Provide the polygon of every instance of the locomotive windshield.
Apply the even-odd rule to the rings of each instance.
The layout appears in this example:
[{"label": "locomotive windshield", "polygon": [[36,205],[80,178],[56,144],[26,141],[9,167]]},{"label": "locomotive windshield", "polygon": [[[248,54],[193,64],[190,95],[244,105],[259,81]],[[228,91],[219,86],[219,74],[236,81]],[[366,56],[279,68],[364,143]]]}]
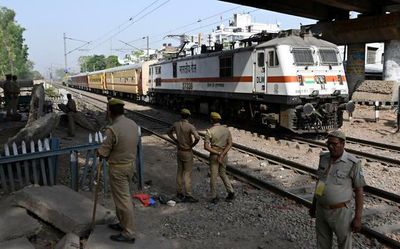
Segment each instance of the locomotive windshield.
[{"label": "locomotive windshield", "polygon": [[339,65],[338,57],[337,56],[337,52],[335,49],[323,48],[324,49],[319,49],[319,55],[321,62],[322,65]]},{"label": "locomotive windshield", "polygon": [[315,65],[314,64],[314,62],[311,49],[307,48],[293,48],[292,52],[294,57],[295,64],[301,66]]}]

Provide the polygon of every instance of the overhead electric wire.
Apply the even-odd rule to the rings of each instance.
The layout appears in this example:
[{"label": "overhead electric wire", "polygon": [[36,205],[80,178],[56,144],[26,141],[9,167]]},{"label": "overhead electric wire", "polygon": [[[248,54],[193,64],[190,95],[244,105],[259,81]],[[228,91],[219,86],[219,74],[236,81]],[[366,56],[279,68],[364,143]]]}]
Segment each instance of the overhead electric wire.
[{"label": "overhead electric wire", "polygon": [[[224,18],[226,19],[219,20],[215,22],[207,24],[208,25],[204,25],[201,27],[196,28],[189,30],[187,30],[181,33],[183,34],[197,30],[201,29],[217,24],[221,22],[224,22],[230,19],[231,18]],[[158,40],[157,40],[150,43],[151,44],[157,43],[162,41],[165,39],[163,38]],[[246,12],[249,14],[259,10],[260,9],[255,9],[251,11]]]},{"label": "overhead electric wire", "polygon": [[[155,8],[151,10],[146,13],[145,12],[142,16],[135,20],[132,19],[130,24],[124,28],[113,34],[108,38],[98,44],[92,48],[92,50],[102,45],[106,42],[113,38],[114,37],[127,29],[150,14],[163,6],[171,0],[166,0]],[[148,6],[150,6],[154,4],[154,2],[150,5]],[[156,0],[158,1],[160,0]]]},{"label": "overhead electric wire", "polygon": [[139,11],[133,16],[128,19],[128,20],[114,28],[109,31],[103,35],[95,39],[94,38],[94,42],[101,40],[105,37],[109,35],[109,34],[118,30],[123,26],[130,22],[139,15],[145,10],[153,5],[159,1],[161,0],[156,0],[151,3],[151,4],[146,6],[146,7]]}]

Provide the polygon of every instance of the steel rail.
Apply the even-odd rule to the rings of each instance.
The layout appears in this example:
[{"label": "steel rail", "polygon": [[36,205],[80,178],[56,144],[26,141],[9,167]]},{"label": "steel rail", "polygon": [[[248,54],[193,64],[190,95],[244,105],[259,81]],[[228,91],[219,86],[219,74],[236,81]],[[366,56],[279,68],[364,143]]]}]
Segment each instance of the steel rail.
[{"label": "steel rail", "polygon": [[[349,148],[346,148],[346,151],[355,155],[361,157],[369,159],[373,161],[377,161],[396,166],[398,167],[400,164],[400,160],[392,158],[390,158],[374,154],[372,154]],[[324,142],[316,141],[304,138],[296,137],[292,137],[294,138],[288,138],[293,141],[297,141],[306,143],[323,148],[326,148],[326,144]]]},{"label": "steel rail", "polygon": [[[235,143],[233,143],[233,147],[240,150],[253,154],[257,156],[293,169],[293,170],[303,172],[312,175],[313,177],[317,177],[317,170],[303,164],[298,163],[278,156],[251,148]],[[400,204],[400,196],[396,194],[368,185],[364,187],[365,192],[378,197],[391,201],[395,202]],[[167,122],[145,114],[132,110],[126,109],[127,112],[144,117],[160,124],[163,124],[167,126],[171,126],[172,124]],[[100,100],[94,97],[85,95],[84,96],[94,100],[106,103],[106,101]],[[204,133],[199,132],[200,135],[204,136]],[[349,149],[345,149],[349,152],[352,153]],[[325,145],[324,143],[320,143],[320,145]]]},{"label": "steel rail", "polygon": [[[230,165],[227,165],[227,171],[236,178],[244,181],[255,187],[266,190],[270,190],[280,195],[293,200],[309,208],[312,204],[311,202],[292,193],[267,182],[246,173]],[[299,171],[306,172],[316,177],[316,170],[304,165],[270,154],[235,143],[234,142],[233,147],[246,152],[249,152],[257,156],[265,158],[285,166],[292,168]],[[377,239],[380,243],[393,248],[400,248],[400,242],[374,230],[362,225],[361,233],[369,237]],[[365,191],[369,193],[395,202],[400,203],[400,196],[386,191],[369,186],[365,186]],[[142,129],[152,134],[171,143],[175,144],[172,140],[149,129],[142,127]],[[128,112],[141,115],[142,116],[147,117],[159,123],[169,124],[169,123],[144,114],[127,109]],[[206,160],[210,157],[194,149],[192,153],[201,158]],[[90,98],[103,102],[91,96]]]},{"label": "steel rail", "polygon": [[[305,206],[305,207],[310,208],[312,204],[311,202],[303,198],[272,184],[268,182],[251,175],[240,170],[235,167],[228,164],[226,169],[228,173],[234,177],[255,187],[259,189],[271,191],[277,194],[293,200],[298,203]],[[362,226],[360,233],[370,238],[374,238],[381,243],[387,246],[394,248],[400,248],[400,242],[393,239],[385,235],[363,225]],[[152,134],[171,143],[175,144],[172,140],[162,135],[143,127],[141,128]],[[193,150],[194,155],[208,161],[209,156],[196,150]],[[313,170],[316,174],[316,170],[306,167],[304,167],[302,171],[309,171]],[[274,161],[281,161],[282,158],[274,156]],[[259,151],[251,149],[256,155]],[[294,163],[290,161],[285,159],[283,161]],[[246,148],[243,146],[238,146],[242,149]]]},{"label": "steel rail", "polygon": [[352,137],[346,137],[346,141],[350,142],[351,143],[355,143],[369,146],[374,147],[380,149],[387,149],[392,150],[398,152],[400,152],[400,146],[395,145],[391,144],[384,144],[373,141],[370,141]]}]

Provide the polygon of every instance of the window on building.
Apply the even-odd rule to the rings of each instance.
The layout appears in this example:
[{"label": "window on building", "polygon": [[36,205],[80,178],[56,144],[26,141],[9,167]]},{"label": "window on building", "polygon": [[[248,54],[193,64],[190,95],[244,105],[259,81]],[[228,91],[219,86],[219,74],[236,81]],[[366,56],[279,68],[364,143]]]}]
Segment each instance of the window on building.
[{"label": "window on building", "polygon": [[233,75],[233,56],[231,55],[224,55],[222,56],[221,56],[219,61],[220,71],[220,77],[232,77]]},{"label": "window on building", "polygon": [[367,64],[375,64],[376,60],[376,56],[378,48],[372,47],[367,47]]},{"label": "window on building", "polygon": [[322,65],[340,65],[337,54],[337,50],[333,49],[328,49],[323,48],[319,49],[319,55],[321,62]]},{"label": "window on building", "polygon": [[294,48],[292,51],[294,58],[295,64],[299,66],[315,65],[314,64],[314,62],[311,49],[307,48]]}]

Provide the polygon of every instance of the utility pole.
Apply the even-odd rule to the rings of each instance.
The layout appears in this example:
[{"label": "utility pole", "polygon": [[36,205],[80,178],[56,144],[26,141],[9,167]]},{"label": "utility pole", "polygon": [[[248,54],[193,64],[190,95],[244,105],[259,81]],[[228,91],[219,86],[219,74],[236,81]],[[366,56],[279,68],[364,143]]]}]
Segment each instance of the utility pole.
[{"label": "utility pole", "polygon": [[64,60],[65,64],[64,67],[65,65],[64,70],[64,71],[66,75],[68,71],[67,66],[67,55],[66,40],[66,33],[63,33],[64,45]]}]

